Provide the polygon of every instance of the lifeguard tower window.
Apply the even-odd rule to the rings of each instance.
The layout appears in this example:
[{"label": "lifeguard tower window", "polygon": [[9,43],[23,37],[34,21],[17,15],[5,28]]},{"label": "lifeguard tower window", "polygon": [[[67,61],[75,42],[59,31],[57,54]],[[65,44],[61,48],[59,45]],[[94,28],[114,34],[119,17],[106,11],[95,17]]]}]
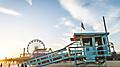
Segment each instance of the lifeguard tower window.
[{"label": "lifeguard tower window", "polygon": [[95,46],[102,45],[102,38],[100,37],[95,37],[95,43],[97,43],[97,45]]},{"label": "lifeguard tower window", "polygon": [[85,38],[81,39],[83,40],[83,45],[86,46],[92,46],[92,38]]}]

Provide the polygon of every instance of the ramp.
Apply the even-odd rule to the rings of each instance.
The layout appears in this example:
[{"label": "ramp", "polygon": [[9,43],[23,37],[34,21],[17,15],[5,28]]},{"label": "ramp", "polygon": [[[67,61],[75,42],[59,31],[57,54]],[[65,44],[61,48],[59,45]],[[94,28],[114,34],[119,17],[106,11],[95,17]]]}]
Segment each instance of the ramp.
[{"label": "ramp", "polygon": [[72,43],[68,45],[62,49],[52,52],[42,56],[37,56],[39,57],[32,58],[29,60],[25,62],[23,62],[23,67],[27,66],[28,64],[29,66],[30,67],[40,67],[48,65],[55,63],[58,63],[62,61],[66,61],[71,60],[72,61],[76,60],[80,58],[83,58],[85,56],[83,55],[82,54],[82,49],[80,48],[84,48],[80,46],[79,43]]}]

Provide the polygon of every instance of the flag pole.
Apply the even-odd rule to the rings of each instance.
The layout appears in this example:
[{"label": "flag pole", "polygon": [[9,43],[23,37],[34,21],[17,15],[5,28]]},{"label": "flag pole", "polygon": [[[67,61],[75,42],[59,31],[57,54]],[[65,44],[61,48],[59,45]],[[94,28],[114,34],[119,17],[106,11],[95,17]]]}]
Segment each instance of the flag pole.
[{"label": "flag pole", "polygon": [[[81,35],[82,33],[82,26],[81,28]],[[81,24],[82,24],[82,23],[81,22]]]},{"label": "flag pole", "polygon": [[81,23],[81,24],[80,28],[81,26],[80,34],[81,32],[80,39],[80,45],[82,45],[82,21]]}]

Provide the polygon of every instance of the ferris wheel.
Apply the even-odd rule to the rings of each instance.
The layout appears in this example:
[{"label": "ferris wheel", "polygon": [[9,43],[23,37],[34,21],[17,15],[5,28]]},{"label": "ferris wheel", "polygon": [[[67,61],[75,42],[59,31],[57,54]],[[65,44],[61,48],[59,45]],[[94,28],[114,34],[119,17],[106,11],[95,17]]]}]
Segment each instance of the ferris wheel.
[{"label": "ferris wheel", "polygon": [[29,53],[33,53],[34,50],[39,49],[46,49],[45,46],[45,45],[41,40],[37,39],[34,39],[28,43],[27,48],[27,52]]}]

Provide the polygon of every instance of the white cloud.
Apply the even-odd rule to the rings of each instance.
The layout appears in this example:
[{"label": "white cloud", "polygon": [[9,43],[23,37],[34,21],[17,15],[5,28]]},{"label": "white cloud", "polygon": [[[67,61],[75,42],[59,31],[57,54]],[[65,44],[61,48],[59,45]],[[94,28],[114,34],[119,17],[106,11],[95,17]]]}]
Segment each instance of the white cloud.
[{"label": "white cloud", "polygon": [[69,28],[70,29],[74,28],[75,26],[72,21],[65,17],[63,17],[60,19],[60,23],[59,23],[56,25],[55,26],[56,28],[65,27]]},{"label": "white cloud", "polygon": [[59,28],[60,26],[59,25],[55,25],[55,28]]},{"label": "white cloud", "polygon": [[2,13],[14,16],[21,16],[21,13],[18,12],[11,9],[3,8],[5,7],[0,7],[0,13]]},{"label": "white cloud", "polygon": [[[80,21],[78,23],[77,22],[75,23],[74,21],[67,17],[63,17],[60,19],[60,23],[58,23],[57,25],[55,25],[56,28],[59,28],[59,29],[62,28],[62,29],[65,28],[69,32],[63,33],[63,39],[62,40],[67,41],[67,40],[63,40],[67,38],[69,38],[72,37],[74,33],[78,33],[81,32],[81,22]],[[85,30],[82,30],[82,32],[85,32]],[[76,26],[76,23],[77,23],[78,25]],[[64,38],[64,37],[66,37]]]},{"label": "white cloud", "polygon": [[[85,0],[59,0],[60,4],[62,5],[64,9],[68,11],[74,19],[81,21],[82,20],[84,24],[85,24],[91,27],[96,31],[102,31],[100,32],[104,31],[103,23],[102,18],[103,15],[108,16],[119,16],[118,12],[119,13],[120,13],[120,9],[108,4],[107,5],[108,0],[102,1],[104,0],[92,0],[89,2],[88,2]],[[119,32],[119,28],[118,26],[114,28],[115,32],[116,31],[115,33]],[[111,28],[109,28],[110,32],[114,32],[112,31],[113,29]],[[110,21],[108,24],[109,26]],[[111,21],[111,19],[108,20]],[[108,7],[105,7],[106,6]]]},{"label": "white cloud", "polygon": [[[99,31],[103,30],[102,27],[103,26],[99,23],[98,22],[96,18],[95,20],[95,17],[93,13],[90,12],[92,11],[90,11],[82,6],[83,5],[78,4],[77,0],[60,0],[61,5],[71,14],[73,18],[74,18],[81,21],[81,19],[84,23],[89,25],[93,27],[95,29],[93,30]],[[66,4],[66,2],[67,2],[67,3]]]},{"label": "white cloud", "polygon": [[32,0],[26,0],[29,5],[32,6]]},{"label": "white cloud", "polygon": [[64,25],[67,27],[73,28],[74,26],[74,25],[70,20],[66,20],[65,22],[64,20]]},{"label": "white cloud", "polygon": [[108,28],[109,26],[109,31],[110,31],[112,35],[120,32],[120,9],[116,8],[115,8],[111,9],[112,10],[108,13],[108,17],[106,17],[107,24],[109,24],[109,25]]}]

